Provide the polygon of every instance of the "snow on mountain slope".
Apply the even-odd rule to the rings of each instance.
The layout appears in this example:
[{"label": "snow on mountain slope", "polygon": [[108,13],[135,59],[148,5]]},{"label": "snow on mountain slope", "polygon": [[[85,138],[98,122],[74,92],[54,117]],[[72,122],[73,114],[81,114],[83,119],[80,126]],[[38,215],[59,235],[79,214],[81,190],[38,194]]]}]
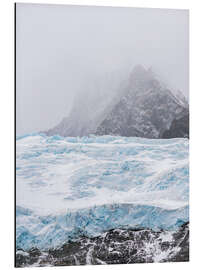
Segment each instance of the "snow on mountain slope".
[{"label": "snow on mountain slope", "polygon": [[[133,136],[147,138],[161,138],[164,131],[169,129],[173,120],[184,115],[189,113],[188,103],[181,92],[173,89],[165,84],[151,69],[146,69],[140,65],[137,65],[128,76],[120,73],[110,74],[97,82],[92,80],[89,86],[84,86],[84,92],[76,98],[71,111],[69,115],[62,120],[58,125],[45,132],[49,136],[55,135],[68,136],[87,136],[91,134],[102,135],[126,136],[128,137]],[[179,126],[178,129],[172,132],[172,137],[182,137],[182,130]],[[186,134],[188,138],[189,129],[187,128]]]},{"label": "snow on mountain slope", "polygon": [[16,192],[17,206],[16,212],[17,216],[17,248],[27,249],[34,247],[44,248],[58,246],[70,239],[75,239],[81,235],[93,236],[98,235],[109,229],[142,227],[154,229],[175,229],[188,220],[188,180],[188,139],[182,139],[156,140],[131,137],[97,136],[84,137],[80,138],[55,136],[51,137],[41,134],[24,135],[17,138],[17,163],[16,174],[17,188]]},{"label": "snow on mountain slope", "polygon": [[[112,109],[103,121],[98,125],[96,132],[97,135],[109,135],[132,136],[148,138],[161,138],[164,131],[169,129],[173,120],[180,116],[183,116],[188,113],[188,102],[182,97],[180,91],[177,95],[161,81],[157,77],[152,71],[151,69],[147,70],[141,66],[136,66],[131,73],[128,82],[128,84],[120,100]],[[170,138],[183,137],[179,135],[179,129],[177,129]],[[187,134],[190,132],[187,128]]]}]

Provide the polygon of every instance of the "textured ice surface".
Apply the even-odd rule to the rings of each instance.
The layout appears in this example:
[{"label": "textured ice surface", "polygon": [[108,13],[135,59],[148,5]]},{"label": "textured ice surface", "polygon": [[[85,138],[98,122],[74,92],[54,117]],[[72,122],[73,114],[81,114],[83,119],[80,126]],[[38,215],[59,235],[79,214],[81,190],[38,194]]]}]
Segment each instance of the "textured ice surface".
[{"label": "textured ice surface", "polygon": [[49,137],[42,134],[25,135],[17,138],[17,166],[16,171],[17,177],[17,247],[25,250],[35,246],[41,248],[58,246],[70,239],[75,239],[82,234],[89,236],[96,236],[107,230],[115,228],[142,227],[154,229],[174,229],[188,220],[188,177],[188,139],[151,140],[147,139],[108,136],[75,138],[69,137],[65,138],[58,136]]}]

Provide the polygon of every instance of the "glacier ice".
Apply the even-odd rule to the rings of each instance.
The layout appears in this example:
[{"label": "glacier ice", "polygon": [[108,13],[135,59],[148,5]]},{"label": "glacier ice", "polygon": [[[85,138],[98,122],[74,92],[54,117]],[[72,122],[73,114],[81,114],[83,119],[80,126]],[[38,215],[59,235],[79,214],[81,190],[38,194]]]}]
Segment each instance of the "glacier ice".
[{"label": "glacier ice", "polygon": [[172,230],[189,220],[188,198],[189,187],[188,146],[188,139],[147,139],[132,137],[100,136],[78,137],[65,137],[55,136],[49,137],[43,134],[32,134],[17,137],[16,168],[16,243],[17,247],[26,250],[32,247],[37,247],[43,249],[50,247],[56,247],[70,239],[75,239],[81,235],[95,236],[114,228],[150,228],[155,230],[164,229]]}]

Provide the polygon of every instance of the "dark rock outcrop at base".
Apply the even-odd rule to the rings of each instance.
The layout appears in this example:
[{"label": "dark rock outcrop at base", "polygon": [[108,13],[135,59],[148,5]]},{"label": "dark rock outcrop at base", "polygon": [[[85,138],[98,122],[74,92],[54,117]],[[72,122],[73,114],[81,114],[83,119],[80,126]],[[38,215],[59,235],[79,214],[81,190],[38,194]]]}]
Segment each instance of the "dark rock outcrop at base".
[{"label": "dark rock outcrop at base", "polygon": [[172,138],[179,138],[183,137],[185,138],[189,138],[189,113],[187,113],[181,117],[178,118],[173,120],[171,125],[169,129],[164,132],[163,133],[161,137],[162,138],[167,138],[165,139]]},{"label": "dark rock outcrop at base", "polygon": [[189,261],[189,224],[185,223],[176,231],[155,231],[148,229],[132,230],[134,229],[115,229],[108,231],[97,237],[89,238],[85,236],[74,242],[69,241],[68,243],[59,248],[47,250],[42,252],[38,249],[34,248],[26,252],[22,250],[17,250],[16,255],[16,267],[37,266],[57,266],[80,265],[92,264],[96,265],[101,264],[117,264],[140,263],[167,262],[176,262]]}]

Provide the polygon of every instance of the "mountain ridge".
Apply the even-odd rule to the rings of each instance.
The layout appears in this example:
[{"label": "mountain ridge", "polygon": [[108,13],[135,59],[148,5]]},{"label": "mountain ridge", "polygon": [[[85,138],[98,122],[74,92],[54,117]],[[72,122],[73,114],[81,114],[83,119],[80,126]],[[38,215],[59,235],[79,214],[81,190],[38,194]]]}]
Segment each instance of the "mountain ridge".
[{"label": "mountain ridge", "polygon": [[[146,69],[140,65],[136,65],[130,74],[128,79],[118,86],[116,92],[111,96],[106,96],[102,101],[90,98],[90,102],[94,103],[92,110],[88,108],[88,104],[84,100],[84,105],[76,104],[69,116],[65,118],[55,127],[45,132],[48,135],[54,135],[56,134],[64,136],[87,136],[91,134],[100,135],[113,135],[130,137],[161,138],[166,138],[183,137],[189,137],[189,123],[181,124],[174,124],[178,118],[188,123],[189,111],[188,103],[180,91],[175,92],[165,85],[151,69]],[[178,130],[167,132],[167,131],[175,128]]]}]

